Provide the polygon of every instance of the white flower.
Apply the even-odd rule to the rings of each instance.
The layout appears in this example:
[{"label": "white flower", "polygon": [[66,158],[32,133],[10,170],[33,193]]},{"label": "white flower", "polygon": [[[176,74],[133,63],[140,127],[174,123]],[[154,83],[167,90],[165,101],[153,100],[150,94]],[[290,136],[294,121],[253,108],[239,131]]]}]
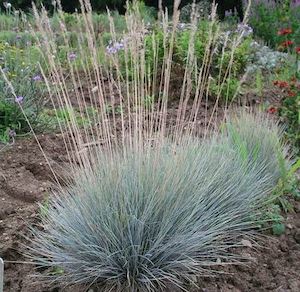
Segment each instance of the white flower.
[{"label": "white flower", "polygon": [[12,4],[8,2],[4,2],[3,4],[6,9],[10,9],[12,6]]}]

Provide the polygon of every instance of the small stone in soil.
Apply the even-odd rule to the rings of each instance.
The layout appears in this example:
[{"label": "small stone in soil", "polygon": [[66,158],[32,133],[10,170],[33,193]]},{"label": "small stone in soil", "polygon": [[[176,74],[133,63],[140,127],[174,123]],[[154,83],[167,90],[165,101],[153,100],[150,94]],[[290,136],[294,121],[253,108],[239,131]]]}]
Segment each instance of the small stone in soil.
[{"label": "small stone in soil", "polygon": [[241,243],[243,246],[251,248],[252,247],[252,243],[248,240],[245,239],[241,240]]}]

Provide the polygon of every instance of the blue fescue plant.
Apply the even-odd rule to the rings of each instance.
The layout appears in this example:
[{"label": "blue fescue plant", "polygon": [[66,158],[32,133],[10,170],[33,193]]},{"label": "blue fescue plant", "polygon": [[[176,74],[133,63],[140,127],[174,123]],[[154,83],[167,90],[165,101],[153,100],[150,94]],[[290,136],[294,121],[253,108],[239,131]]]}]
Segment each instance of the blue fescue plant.
[{"label": "blue fescue plant", "polygon": [[[64,271],[61,275],[49,276],[49,279],[75,284],[82,284],[87,287],[99,284],[104,291],[160,291],[172,284],[183,289],[187,280],[191,283],[194,276],[207,276],[212,274],[220,259],[223,264],[242,262],[243,258],[232,253],[232,248],[239,246],[239,238],[258,226],[258,220],[266,209],[266,203],[270,194],[280,177],[280,164],[277,154],[284,155],[275,126],[269,127],[270,123],[259,123],[252,116],[243,116],[226,124],[227,132],[204,141],[187,137],[175,144],[166,139],[156,147],[144,146],[138,149],[126,149],[115,151],[113,157],[97,148],[92,168],[79,170],[75,176],[75,183],[50,201],[48,210],[42,221],[43,230],[32,230],[35,238],[30,250],[30,255],[38,266],[54,269],[58,267]],[[256,124],[255,128],[247,127],[246,122]]]}]

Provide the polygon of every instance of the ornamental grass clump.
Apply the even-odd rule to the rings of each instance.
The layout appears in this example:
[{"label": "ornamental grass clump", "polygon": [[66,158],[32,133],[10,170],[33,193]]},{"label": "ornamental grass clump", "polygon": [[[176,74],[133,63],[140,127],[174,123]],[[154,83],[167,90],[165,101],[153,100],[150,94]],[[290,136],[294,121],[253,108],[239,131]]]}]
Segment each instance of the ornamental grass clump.
[{"label": "ornamental grass clump", "polygon": [[265,174],[274,172],[274,175],[282,177],[286,175],[286,171],[290,166],[290,164],[286,158],[289,156],[287,145],[282,142],[283,130],[276,121],[270,119],[263,115],[255,113],[250,114],[240,113],[235,118],[231,116],[224,127],[230,145],[245,164],[247,164],[250,160],[264,169]]},{"label": "ornamental grass clump", "polygon": [[[172,23],[168,14],[160,11],[159,36],[146,28],[135,0],[126,16],[126,27],[122,36],[116,35],[113,20],[109,16],[111,28],[111,42],[99,45],[94,27],[91,7],[88,0],[81,0],[81,18],[84,24],[78,33],[78,48],[70,46],[62,11],[58,11],[56,15],[60,25],[54,31],[46,12],[33,9],[38,34],[37,41],[47,63],[47,71],[41,67],[41,73],[57,116],[62,108],[68,108],[68,118],[62,121],[58,118],[63,140],[70,163],[71,182],[65,187],[57,188],[57,193],[50,199],[47,210],[43,209],[40,228],[32,229],[33,237],[26,253],[33,264],[49,272],[42,279],[72,285],[80,285],[82,291],[91,287],[98,287],[100,291],[158,291],[179,288],[189,290],[188,283],[195,283],[195,277],[212,276],[220,265],[241,263],[245,258],[235,252],[243,236],[251,235],[262,217],[268,197],[280,177],[280,166],[276,153],[284,152],[275,128],[257,117],[243,114],[233,118],[226,107],[220,109],[219,102],[227,80],[233,72],[234,56],[243,36],[238,33],[230,38],[231,50],[224,61],[227,41],[220,47],[221,28],[216,20],[216,7],[212,7],[212,14],[207,25],[207,37],[204,44],[202,63],[196,58],[195,40],[198,24],[197,12],[192,13],[188,45],[183,66],[175,90],[172,86],[172,76],[177,72],[174,60],[175,39],[179,23],[179,1],[175,1]],[[64,62],[56,57],[59,47],[55,41],[57,32],[64,38],[66,51]],[[212,102],[209,94],[212,81],[210,73],[219,70],[216,95]],[[180,98],[170,110],[170,100],[174,91]],[[75,113],[89,119],[89,123],[78,124]],[[220,66],[215,67],[212,61],[215,54],[220,54]],[[245,121],[256,126],[257,132],[246,127]],[[220,123],[224,125],[221,131],[216,130]],[[274,148],[275,137],[279,148]],[[232,117],[227,122],[225,116]],[[149,37],[152,41],[149,49]]]},{"label": "ornamental grass clump", "polygon": [[[65,272],[48,279],[89,286],[97,283],[104,291],[161,291],[173,285],[184,288],[187,281],[192,282],[195,276],[210,276],[219,264],[236,264],[243,261],[243,257],[234,254],[234,247],[238,247],[242,236],[246,235],[257,226],[256,221],[264,210],[264,203],[281,175],[276,155],[270,158],[266,151],[274,154],[272,140],[266,143],[267,137],[261,137],[260,143],[264,146],[258,149],[256,158],[249,156],[247,161],[242,160],[236,147],[232,144],[230,135],[223,134],[206,141],[186,138],[176,145],[166,139],[156,147],[146,145],[142,148],[116,151],[110,159],[108,154],[98,149],[92,168],[88,170],[84,169],[77,173],[74,184],[52,199],[49,209],[42,222],[43,230],[34,230],[35,239],[31,248],[31,256],[39,266],[49,268],[60,268]],[[245,147],[253,147],[247,143],[252,137],[248,137],[249,131],[231,124],[230,129],[247,138]]]}]

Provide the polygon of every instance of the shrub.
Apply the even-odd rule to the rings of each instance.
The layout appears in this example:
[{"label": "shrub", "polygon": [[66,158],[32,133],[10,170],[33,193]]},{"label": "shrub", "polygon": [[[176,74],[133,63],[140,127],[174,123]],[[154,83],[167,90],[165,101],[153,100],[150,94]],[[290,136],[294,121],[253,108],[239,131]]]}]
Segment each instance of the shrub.
[{"label": "shrub", "polygon": [[[204,20],[199,22],[199,27],[196,33],[194,45],[195,47],[195,55],[197,59],[197,62],[200,66],[203,61],[206,47],[206,46],[209,36],[208,37],[209,22],[208,22]],[[187,59],[189,45],[191,34],[192,33],[190,29],[185,29],[187,30],[179,31],[178,33],[177,40],[176,38],[176,43],[175,54],[176,60],[182,64],[185,64]]]},{"label": "shrub", "polygon": [[31,18],[29,15],[26,16],[19,13],[20,12],[15,12],[14,14],[2,13],[0,8],[0,31],[12,31],[10,30],[24,31],[27,27],[28,29],[28,22],[30,22]]},{"label": "shrub", "polygon": [[286,68],[291,61],[287,53],[277,51],[266,46],[260,44],[255,41],[251,43],[251,52],[249,56],[249,60],[246,71],[252,74],[258,71],[264,72],[264,75],[274,74],[280,72],[282,68]]},{"label": "shrub", "polygon": [[[251,36],[246,35],[237,42],[237,37],[241,32],[237,30],[232,32],[228,37],[222,30],[216,22],[211,29],[210,22],[206,20],[201,20],[198,24],[193,43],[194,48],[193,55],[195,63],[192,69],[194,72],[200,70],[204,63],[209,62],[209,74],[213,81],[208,89],[211,97],[215,100],[220,93],[222,102],[226,100],[232,101],[238,90],[241,78],[246,71],[249,61],[248,55],[252,51],[251,44],[252,41]],[[170,47],[171,34],[169,30],[165,36],[163,27],[159,26],[155,26],[144,34],[140,32],[142,41],[140,45],[141,51],[145,51],[145,60],[147,71],[159,73],[156,68],[160,68],[164,65],[165,53]],[[177,71],[171,75],[171,79],[182,82],[184,76],[183,72],[185,71],[189,54],[192,54],[189,50],[190,46],[190,40],[193,34],[191,26],[187,24],[180,23],[177,28],[174,40],[173,60],[176,65]],[[131,79],[132,73],[130,61],[131,56],[127,56],[127,66],[123,46],[130,46],[130,39],[127,37],[127,44],[122,43],[122,49],[113,51],[112,54],[109,50],[109,54],[114,56],[119,62],[119,67],[117,73],[121,72],[125,79],[126,72]],[[207,44],[211,41],[211,48],[209,52],[207,50]],[[215,35],[211,40],[208,32]],[[193,80],[195,89],[197,80]],[[220,91],[220,84],[224,84]],[[174,100],[179,96],[173,96]]]},{"label": "shrub", "polygon": [[282,37],[278,35],[278,31],[283,28],[288,27],[292,29],[294,33],[295,39],[293,40],[297,43],[300,43],[300,25],[299,20],[300,10],[300,6],[294,7],[285,4],[291,1],[278,1],[277,5],[274,1],[262,2],[258,2],[252,6],[252,13],[249,22],[253,28],[256,35],[264,40],[268,44],[274,48],[276,48],[281,41]]},{"label": "shrub", "polygon": [[[211,12],[211,5],[210,1],[206,0],[203,0],[196,4],[196,8],[197,12],[201,18],[209,19],[208,18]],[[180,20],[183,22],[189,22],[191,21],[191,17],[193,10],[193,4],[190,3],[182,7],[180,15]]]},{"label": "shrub", "polygon": [[[209,275],[217,264],[217,259],[227,263],[241,259],[234,257],[228,249],[237,245],[238,238],[256,225],[256,218],[263,209],[263,203],[280,177],[280,170],[276,154],[279,138],[275,136],[277,132],[267,127],[268,123],[258,123],[250,117],[227,125],[228,132],[207,142],[184,138],[177,146],[166,140],[157,148],[146,147],[142,152],[128,148],[121,152],[117,151],[111,159],[101,149],[97,150],[97,158],[91,170],[82,170],[77,173],[75,185],[69,187],[67,191],[52,199],[47,213],[43,218],[42,229],[32,231],[36,237],[30,250],[33,261],[40,266],[46,268],[58,268],[64,271],[60,276],[49,277],[52,280],[62,280],[72,284],[101,284],[104,290],[115,289],[119,291],[157,291],[171,283],[183,288],[185,279],[191,280],[192,275]],[[251,128],[246,126],[246,121],[256,126]]]},{"label": "shrub", "polygon": [[13,47],[24,48],[24,49],[35,44],[35,38],[28,32],[19,32],[7,31],[3,31],[1,32],[0,33],[0,42],[3,43],[7,43],[11,46]]},{"label": "shrub", "polygon": [[[242,33],[237,30],[235,31],[231,31],[229,36],[222,31],[213,42],[211,51],[212,51],[210,73],[212,80],[208,89],[211,96],[215,99],[220,94],[223,101],[227,100],[232,101],[236,95],[240,84],[240,79],[246,71],[249,61],[249,53],[252,51],[251,46],[252,41],[251,36],[245,36],[238,42],[236,42],[237,34]],[[209,42],[209,37],[208,33],[209,29],[209,22],[202,20],[199,25],[194,42],[195,56],[198,68],[202,66],[206,52],[207,43]],[[191,31],[187,29],[186,31],[179,32],[175,44],[175,60],[184,66],[186,63],[188,52]],[[215,30],[217,31],[221,28],[216,25]],[[222,87],[219,85],[224,83]]]},{"label": "shrub", "polygon": [[282,103],[279,109],[279,114],[286,125],[286,134],[288,138],[293,144],[297,153],[299,154],[300,148],[300,89],[300,79],[294,76],[289,82],[283,81],[275,81],[274,84],[279,87],[285,90],[286,97],[282,101]]},{"label": "shrub", "polygon": [[211,81],[209,85],[209,91],[212,96],[216,97],[220,95],[222,99],[222,101],[229,102],[233,101],[237,96],[239,93],[239,89],[241,85],[241,84],[240,80],[234,77],[233,77],[225,79],[222,85],[222,80],[221,83],[216,79],[211,79]]}]

